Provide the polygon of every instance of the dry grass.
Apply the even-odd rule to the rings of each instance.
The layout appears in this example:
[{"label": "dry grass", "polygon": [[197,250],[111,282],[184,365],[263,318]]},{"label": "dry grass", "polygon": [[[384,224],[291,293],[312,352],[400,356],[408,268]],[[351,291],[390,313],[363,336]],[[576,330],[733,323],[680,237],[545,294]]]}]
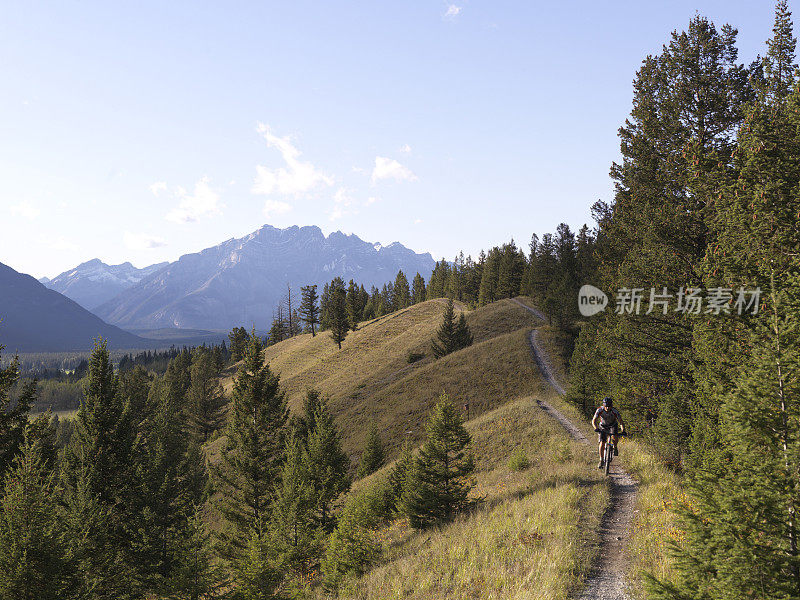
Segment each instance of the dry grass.
[{"label": "dry grass", "polygon": [[[636,598],[647,598],[642,585],[642,574],[646,572],[660,579],[672,579],[675,566],[666,546],[669,541],[682,542],[683,532],[675,526],[675,518],[672,510],[675,504],[685,500],[685,494],[681,488],[680,477],[660,462],[646,446],[633,439],[623,437],[620,441],[620,461],[637,482],[638,486],[631,543],[629,550],[631,565],[629,577]],[[557,335],[547,333],[548,328],[542,327],[538,337],[549,353],[557,376],[562,382],[566,381],[566,362],[561,351],[564,340]],[[547,400],[564,413],[581,428],[585,435],[595,437],[589,422],[576,407],[566,403],[560,396],[551,392]]]},{"label": "dry grass", "polygon": [[[471,417],[490,410],[509,400],[535,391],[540,380],[524,343],[525,332],[538,323],[532,315],[511,301],[502,301],[467,313],[467,319],[475,339],[474,345],[436,361],[430,354],[430,343],[440,323],[445,306],[444,301],[435,299],[360,325],[358,330],[350,333],[339,351],[327,332],[315,336],[301,335],[266,349],[266,359],[273,371],[279,374],[291,408],[297,411],[308,388],[320,389],[329,399],[329,405],[342,432],[345,451],[357,456],[363,445],[369,423],[374,421],[382,431],[390,456],[400,447],[406,435],[416,442],[421,440],[423,423],[430,407],[442,391],[447,392],[459,406],[469,402]],[[425,353],[425,358],[411,364],[407,363],[408,353]],[[223,383],[229,391],[233,381],[228,377]]]},{"label": "dry grass", "polygon": [[[601,514],[607,500],[607,489],[584,447],[572,441],[560,427],[539,410],[531,398],[514,401],[468,422],[477,461],[477,485],[473,493],[483,499],[478,509],[449,525],[434,531],[413,532],[404,520],[397,521],[378,533],[386,549],[385,561],[363,577],[349,581],[339,597],[358,599],[398,598],[425,599],[566,599],[586,574],[596,549],[596,515]],[[526,470],[518,472],[508,469],[508,460],[513,453],[521,450],[529,456],[532,465]],[[383,477],[385,470],[372,476]]]},{"label": "dry grass", "polygon": [[639,483],[639,490],[636,506],[636,519],[634,525],[631,548],[632,568],[632,580],[638,597],[645,598],[646,596],[641,584],[642,579],[641,574],[645,572],[659,579],[672,580],[675,568],[674,562],[668,553],[667,542],[672,541],[679,543],[684,539],[683,532],[675,526],[675,518],[672,510],[675,504],[687,500],[680,484],[680,479],[675,473],[670,471],[642,446],[636,442],[631,442],[628,446],[628,464],[629,470]]}]

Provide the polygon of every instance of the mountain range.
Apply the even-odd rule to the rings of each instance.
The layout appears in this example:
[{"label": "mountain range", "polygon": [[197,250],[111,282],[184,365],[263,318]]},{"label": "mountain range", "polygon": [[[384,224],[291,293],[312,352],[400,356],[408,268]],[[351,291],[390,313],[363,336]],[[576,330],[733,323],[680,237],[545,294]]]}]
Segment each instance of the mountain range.
[{"label": "mountain range", "polygon": [[153,272],[94,309],[95,314],[108,322],[127,329],[188,328],[211,330],[226,330],[236,326],[268,328],[274,309],[287,292],[287,285],[299,296],[300,286],[312,284],[323,285],[338,275],[347,281],[352,279],[368,288],[373,285],[380,286],[394,279],[399,270],[403,270],[409,280],[418,272],[428,279],[436,263],[429,253],[419,254],[397,242],[387,246],[365,242],[355,235],[347,235],[337,231],[326,237],[318,226],[279,228],[265,225],[256,231],[242,238],[232,239],[197,253],[184,255],[178,260]]},{"label": "mountain range", "polygon": [[30,275],[20,273],[0,262],[0,344],[4,345],[7,352],[50,352],[80,350],[84,351],[91,348],[93,337],[104,336],[112,348],[141,348],[155,345],[152,340],[147,340],[108,324],[72,300],[57,292],[49,289]]},{"label": "mountain range", "polygon": [[169,264],[164,262],[138,269],[128,262],[117,265],[108,265],[96,258],[79,265],[73,269],[66,271],[51,279],[45,277],[39,280],[45,286],[66,296],[90,311],[111,299],[124,290],[136,284],[146,277]]}]

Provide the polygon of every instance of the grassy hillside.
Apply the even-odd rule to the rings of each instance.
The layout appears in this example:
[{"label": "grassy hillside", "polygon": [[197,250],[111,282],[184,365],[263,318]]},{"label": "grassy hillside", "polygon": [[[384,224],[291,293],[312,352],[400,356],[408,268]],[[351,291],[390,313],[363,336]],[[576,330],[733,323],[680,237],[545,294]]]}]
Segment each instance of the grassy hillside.
[{"label": "grassy hillside", "polygon": [[[484,499],[475,511],[438,530],[414,532],[402,518],[376,533],[387,552],[380,566],[347,584],[338,597],[367,600],[388,598],[437,599],[567,599],[586,575],[597,548],[597,517],[603,513],[608,497],[604,479],[592,463],[594,459],[586,447],[575,442],[528,397],[510,402],[467,423],[477,461],[477,485],[472,495]],[[531,465],[525,470],[513,470],[508,462],[515,453],[525,453]],[[386,475],[386,468],[357,485],[354,492]]]},{"label": "grassy hillside", "polygon": [[[329,397],[331,409],[344,436],[344,450],[356,455],[362,447],[369,423],[375,421],[383,432],[390,454],[399,447],[406,436],[417,442],[421,440],[423,424],[428,411],[443,390],[461,406],[468,402],[471,418],[496,407],[509,400],[534,392],[540,384],[539,376],[531,362],[525,339],[526,332],[538,324],[532,315],[511,301],[505,300],[467,313],[467,320],[475,339],[472,346],[436,361],[430,354],[430,344],[441,321],[445,306],[441,299],[425,302],[360,325],[358,330],[350,333],[340,351],[326,332],[313,337],[309,334],[298,336],[267,348],[266,359],[273,371],[280,374],[282,387],[286,390],[292,409],[298,409],[308,388],[317,388]],[[423,358],[410,364],[407,360],[412,353],[422,354]],[[227,379],[225,385],[229,390],[233,381]]]},{"label": "grassy hillside", "polygon": [[[607,482],[595,467],[596,449],[573,442],[558,424],[536,406],[535,399],[541,397],[559,408],[591,437],[590,423],[542,381],[527,344],[531,328],[540,327],[539,341],[546,347],[556,377],[567,383],[567,337],[540,322],[516,303],[507,300],[465,313],[476,340],[472,346],[435,361],[430,354],[430,342],[440,324],[445,302],[432,300],[360,325],[339,350],[327,334],[299,336],[266,349],[266,360],[279,375],[294,410],[300,407],[307,388],[317,388],[328,396],[347,450],[356,461],[370,423],[378,423],[391,456],[406,438],[420,443],[427,412],[443,390],[460,406],[468,402],[477,468],[477,484],[473,496],[482,500],[473,512],[436,531],[414,532],[402,518],[375,532],[385,551],[379,565],[361,577],[349,580],[339,597],[357,599],[398,598],[443,599],[482,598],[566,599],[577,590],[597,553],[599,520],[609,501]],[[643,570],[663,575],[672,568],[662,543],[667,538],[680,539],[668,510],[670,497],[679,495],[677,481],[640,446],[625,439],[620,458],[640,482],[632,549],[630,578],[640,598],[639,574]],[[386,476],[389,466],[354,485],[351,495]],[[512,468],[509,460],[517,453],[525,454],[531,465],[522,471]],[[217,452],[218,440],[206,447],[213,461]],[[407,362],[412,353],[424,355],[419,361]],[[310,593],[325,597],[318,587]]]}]

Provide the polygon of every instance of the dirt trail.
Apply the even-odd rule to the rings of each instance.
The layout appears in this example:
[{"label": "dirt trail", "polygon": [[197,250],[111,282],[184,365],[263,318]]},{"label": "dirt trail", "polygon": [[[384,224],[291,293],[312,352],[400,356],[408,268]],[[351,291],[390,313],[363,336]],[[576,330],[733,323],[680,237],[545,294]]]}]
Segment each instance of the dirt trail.
[{"label": "dirt trail", "polygon": [[[612,463],[612,472],[610,476],[610,504],[602,519],[600,533],[601,539],[599,557],[577,600],[630,600],[625,579],[628,558],[626,552],[629,539],[636,495],[636,483],[617,463]],[[533,356],[545,380],[561,395],[565,395],[565,390],[556,380],[542,348],[537,339],[537,330],[532,330],[530,337],[530,344]],[[546,402],[537,399],[538,405],[560,423],[575,440],[595,447],[595,439],[590,440],[562,413]],[[515,299],[512,300],[544,321],[545,317],[540,311]]]}]

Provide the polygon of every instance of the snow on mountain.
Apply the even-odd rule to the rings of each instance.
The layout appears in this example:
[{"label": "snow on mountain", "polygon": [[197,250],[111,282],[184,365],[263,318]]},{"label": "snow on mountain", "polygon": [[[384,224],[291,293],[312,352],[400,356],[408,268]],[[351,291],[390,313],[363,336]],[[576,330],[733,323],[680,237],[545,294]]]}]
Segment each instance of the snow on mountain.
[{"label": "snow on mountain", "polygon": [[51,279],[45,278],[39,279],[45,286],[58,292],[73,300],[88,310],[92,310],[101,304],[106,302],[124,290],[138,283],[144,278],[156,272],[169,264],[165,262],[138,269],[128,262],[117,265],[108,265],[97,259],[93,259],[82,264]]},{"label": "snow on mountain", "polygon": [[258,230],[242,238],[232,239],[197,253],[186,255],[138,282],[97,308],[95,312],[109,322],[127,328],[149,329],[164,327],[211,329],[229,329],[235,326],[265,328],[269,326],[274,308],[286,292],[288,283],[299,296],[300,286],[314,284],[321,286],[337,276],[363,284],[368,288],[392,281],[401,269],[410,280],[417,271],[427,279],[436,264],[430,254],[418,254],[398,243],[385,247],[337,231],[326,237],[319,228],[314,226],[279,229],[265,225]]}]

